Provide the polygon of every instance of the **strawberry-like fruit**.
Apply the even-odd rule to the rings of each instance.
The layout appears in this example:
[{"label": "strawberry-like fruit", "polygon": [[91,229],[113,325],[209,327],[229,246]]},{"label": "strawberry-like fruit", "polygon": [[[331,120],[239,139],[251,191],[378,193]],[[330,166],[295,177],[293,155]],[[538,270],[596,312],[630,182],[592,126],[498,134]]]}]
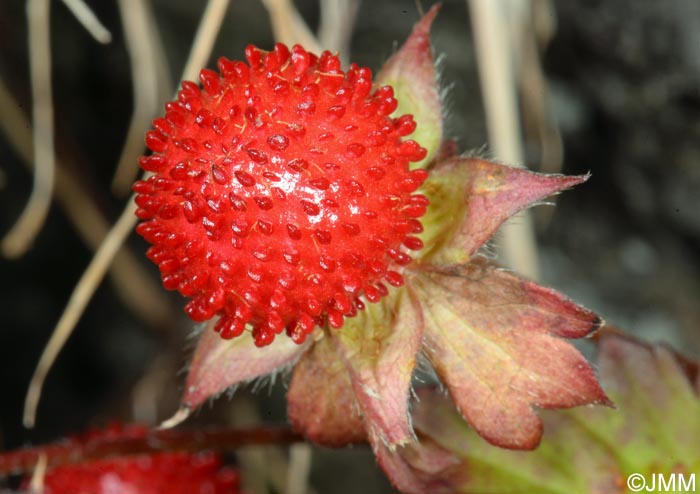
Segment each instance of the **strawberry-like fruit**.
[{"label": "strawberry-like fruit", "polygon": [[420,219],[429,203],[424,195],[414,194],[428,174],[424,169],[409,170],[409,163],[424,159],[426,151],[413,140],[403,140],[416,126],[412,116],[390,117],[398,105],[390,86],[373,89],[371,70],[353,65],[343,73],[338,57],[326,51],[319,58],[297,45],[291,49],[279,43],[268,53],[249,45],[245,52],[249,64],[222,58],[217,62],[221,74],[205,69],[200,74],[201,86],[185,81],[176,101],[167,103],[165,117],[154,119],[154,129],[146,134],[146,144],[154,153],[140,160],[141,167],[153,175],[134,185],[140,223],[137,230],[152,245],[147,256],[159,265],[164,286],[191,298],[185,310],[195,322],[220,316],[215,328],[223,338],[233,338],[250,326],[256,344],[263,347],[284,331],[299,343],[319,324],[339,328],[367,302],[376,302],[389,292],[387,285],[400,286],[403,282],[401,269],[412,261],[409,251],[422,248]]},{"label": "strawberry-like fruit", "polygon": [[[62,465],[49,469],[43,478],[44,494],[238,494],[240,480],[238,471],[234,468],[222,465],[221,457],[217,453],[204,451],[196,453],[182,452],[168,452],[122,456]],[[64,441],[69,448],[73,447],[78,451],[90,443],[144,438],[148,432],[146,428],[132,425],[125,426],[114,424],[107,429],[92,431]],[[29,479],[25,479],[23,486],[25,490],[29,487]]]},{"label": "strawberry-like fruit", "polygon": [[237,471],[230,468],[222,468],[219,456],[213,453],[203,453],[193,454],[181,452],[172,452],[92,461],[75,465],[66,465],[50,470],[45,476],[43,494],[237,494],[239,481]]}]

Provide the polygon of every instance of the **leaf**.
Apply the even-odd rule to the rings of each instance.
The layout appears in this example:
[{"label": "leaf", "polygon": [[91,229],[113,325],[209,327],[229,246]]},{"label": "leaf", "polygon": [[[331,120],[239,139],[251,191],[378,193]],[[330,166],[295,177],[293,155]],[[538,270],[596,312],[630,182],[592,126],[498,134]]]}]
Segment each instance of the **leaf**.
[{"label": "leaf", "polygon": [[284,337],[275,339],[272,344],[261,348],[255,346],[251,333],[247,331],[240,336],[230,340],[223,339],[212,328],[215,321],[211,321],[205,328],[197,345],[187,376],[182,402],[183,409],[190,410],[196,408],[209,398],[217,395],[230,387],[268,374],[297,360],[309,347],[309,343],[298,345],[289,338]]},{"label": "leaf", "polygon": [[311,350],[303,355],[294,369],[287,397],[288,405],[288,417],[294,428],[316,443],[330,447],[339,447],[366,440],[367,435],[360,411],[346,367],[336,348],[335,342],[329,337],[325,337],[316,342]]},{"label": "leaf", "polygon": [[[485,442],[462,418],[455,409],[450,400],[436,389],[419,389],[419,402],[414,412],[415,423],[429,444],[435,442],[447,451],[451,452],[460,459],[460,465],[442,477],[451,484],[453,493],[489,492],[524,493],[536,492],[545,494],[558,493],[603,493],[619,492],[618,488],[611,488],[606,464],[589,455],[590,442],[577,442],[577,437],[561,437],[566,441],[571,441],[572,448],[580,452],[571,459],[560,456],[555,448],[549,448],[547,440],[552,432],[551,427],[557,427],[557,421],[566,415],[563,411],[543,413],[548,419],[543,441],[535,451],[515,451],[495,447]],[[575,482],[567,484],[567,477],[571,476],[574,470],[595,472],[607,489],[596,490]],[[577,431],[575,424],[569,431]]]},{"label": "leaf", "polygon": [[[421,237],[427,249],[422,257],[436,264],[452,265],[465,263],[494,233],[503,222],[520,210],[549,196],[587,180],[588,176],[569,176],[540,174],[475,158],[462,158],[458,157],[443,161],[434,167],[422,188],[422,192],[429,197],[431,205],[422,221],[426,230]],[[444,225],[454,225],[447,231]]]},{"label": "leaf", "polygon": [[488,441],[499,446],[517,449],[531,449],[536,447],[542,435],[542,422],[532,408],[565,408],[592,403],[608,403],[607,399],[584,357],[572,346],[561,338],[579,338],[594,332],[600,325],[600,318],[554,291],[519,278],[479,258],[466,265],[445,271],[427,271],[411,279],[411,283],[419,294],[425,317],[425,349],[434,367],[465,419]]},{"label": "leaf", "polygon": [[376,79],[378,85],[389,85],[393,87],[399,108],[393,113],[394,117],[406,114],[412,114],[417,124],[417,129],[410,137],[416,141],[427,150],[427,155],[421,162],[412,164],[412,168],[425,168],[432,160],[439,149],[442,141],[442,106],[440,100],[436,72],[429,39],[430,28],[439,9],[439,5],[435,5],[428,12],[414,27],[411,34],[400,49],[384,65]]},{"label": "leaf", "polygon": [[[607,389],[619,402],[618,407],[622,413],[613,415],[605,421],[601,420],[600,429],[611,438],[615,438],[622,455],[637,468],[648,468],[650,464],[664,465],[668,470],[692,461],[696,472],[700,469],[700,400],[698,389],[694,387],[693,379],[697,379],[699,362],[689,362],[662,345],[644,345],[630,338],[612,334],[602,336],[599,367]],[[590,418],[602,416],[591,413]]]},{"label": "leaf", "polygon": [[[441,476],[452,485],[452,492],[565,493],[598,493],[625,492],[626,479],[633,473],[641,474],[650,484],[653,474],[663,474],[667,480],[672,473],[683,475],[683,482],[689,482],[693,473],[697,479],[700,471],[700,395],[693,382],[698,376],[698,362],[687,362],[664,346],[644,344],[627,337],[607,332],[600,337],[599,363],[602,380],[611,398],[615,400],[616,409],[597,407],[583,407],[565,411],[546,411],[542,413],[545,425],[544,439],[538,449],[530,452],[512,451],[493,447],[484,442],[462,419],[445,396],[435,390],[419,390],[419,402],[414,412],[414,424],[429,445],[435,443],[460,458],[460,464]],[[413,465],[411,457],[401,456],[403,461],[420,470],[421,464]]]},{"label": "leaf", "polygon": [[349,373],[353,388],[364,417],[371,441],[374,437],[391,448],[412,441],[414,437],[409,418],[408,405],[411,377],[422,340],[423,324],[420,308],[413,294],[406,288],[396,292],[379,304],[369,306],[355,318],[348,319],[344,328],[332,336]]}]

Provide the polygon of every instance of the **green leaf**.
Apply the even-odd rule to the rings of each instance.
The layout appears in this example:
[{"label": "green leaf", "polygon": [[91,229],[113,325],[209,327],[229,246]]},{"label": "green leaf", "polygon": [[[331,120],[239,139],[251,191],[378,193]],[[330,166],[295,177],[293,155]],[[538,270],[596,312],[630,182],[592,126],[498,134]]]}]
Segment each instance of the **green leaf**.
[{"label": "green leaf", "polygon": [[[459,415],[448,400],[436,390],[424,389],[419,392],[420,401],[414,412],[414,425],[432,450],[439,446],[441,456],[449,452],[459,459],[459,464],[441,472],[442,478],[451,484],[451,492],[472,493],[602,493],[625,492],[628,475],[640,473],[650,485],[654,474],[662,474],[668,479],[671,474],[683,474],[687,483],[693,474],[700,477],[700,401],[698,386],[698,362],[690,362],[663,346],[643,344],[628,337],[606,331],[600,338],[599,368],[606,391],[616,404],[616,409],[600,407],[583,407],[565,411],[543,411],[545,434],[538,449],[530,452],[507,450],[493,447],[483,441]],[[409,465],[420,470],[422,466],[412,461],[412,455],[404,454],[400,457]]]}]

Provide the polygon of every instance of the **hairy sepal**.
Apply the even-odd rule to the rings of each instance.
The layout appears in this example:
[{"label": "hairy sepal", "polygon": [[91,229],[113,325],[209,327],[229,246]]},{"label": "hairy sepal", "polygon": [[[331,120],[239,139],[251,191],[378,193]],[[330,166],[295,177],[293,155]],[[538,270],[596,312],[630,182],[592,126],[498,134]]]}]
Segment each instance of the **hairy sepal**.
[{"label": "hairy sepal", "polygon": [[364,416],[370,437],[393,449],[414,439],[408,411],[408,406],[411,378],[423,335],[423,319],[419,303],[410,288],[404,288],[380,303],[369,307],[359,317],[349,320],[343,330],[332,335],[349,373],[355,394]]},{"label": "hairy sepal", "polygon": [[294,369],[287,397],[288,407],[288,417],[294,428],[315,443],[330,447],[340,447],[366,440],[367,435],[360,408],[355,396],[349,374],[343,360],[339,354],[335,340],[325,337],[314,345],[312,349],[303,355]]},{"label": "hairy sepal", "polygon": [[393,116],[412,114],[417,124],[417,129],[411,136],[427,150],[427,156],[419,162],[411,164],[411,168],[425,168],[435,157],[442,142],[442,105],[440,99],[436,70],[431,48],[429,35],[431,26],[439,9],[439,5],[435,5],[428,12],[414,27],[409,37],[398,51],[385,63],[375,82],[379,85],[391,85],[399,103]]},{"label": "hairy sepal", "polygon": [[264,376],[293,363],[309,348],[310,340],[300,346],[288,338],[275,339],[273,343],[263,348],[257,347],[250,332],[246,331],[240,337],[225,341],[211,328],[216,322],[216,318],[206,324],[197,345],[187,376],[182,402],[182,407],[190,410],[196,408],[208,399],[216,396],[228,388]]},{"label": "hairy sepal", "polygon": [[301,432],[314,441],[329,446],[340,446],[368,436],[371,442],[383,445],[391,449],[415,440],[410,420],[408,408],[411,378],[422,339],[423,329],[420,307],[413,293],[407,288],[396,292],[378,304],[370,306],[356,317],[348,320],[342,331],[329,330],[324,338],[316,344],[313,350],[303,357],[295,369],[288,397],[290,422]]},{"label": "hairy sepal", "polygon": [[457,265],[466,263],[473,255],[495,232],[502,223],[519,211],[549,196],[587,180],[588,176],[570,176],[541,174],[476,158],[454,157],[442,161],[433,168],[421,191],[431,200],[431,206],[423,219],[425,230],[421,237],[426,247],[422,254],[423,258],[440,265]]},{"label": "hairy sepal", "polygon": [[454,494],[455,474],[454,469],[461,467],[460,460],[457,456],[429,439],[422,439],[420,443],[411,443],[393,450],[389,449],[386,445],[376,442],[372,444],[374,452],[380,465],[392,483],[404,494]]}]

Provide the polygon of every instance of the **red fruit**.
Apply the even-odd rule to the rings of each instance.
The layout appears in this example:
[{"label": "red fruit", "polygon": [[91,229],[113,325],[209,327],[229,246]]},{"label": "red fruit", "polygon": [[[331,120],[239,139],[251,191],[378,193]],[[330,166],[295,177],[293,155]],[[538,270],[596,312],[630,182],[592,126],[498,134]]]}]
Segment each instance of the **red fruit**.
[{"label": "red fruit", "polygon": [[194,454],[177,452],[99,460],[73,465],[68,465],[57,467],[47,472],[44,482],[45,488],[42,494],[219,494],[238,494],[238,473],[230,468],[222,468],[219,456],[213,453],[202,453]]},{"label": "red fruit", "polygon": [[[222,466],[220,455],[212,452],[189,453],[183,452],[165,452],[167,453],[132,455],[59,466],[49,470],[44,477],[44,494],[237,494],[239,490],[239,475],[236,469]],[[68,440],[78,448],[82,445],[96,439],[102,440],[144,437],[146,429],[133,426],[124,427],[114,426],[109,429],[88,434],[76,439]],[[28,481],[24,481],[24,487],[28,488]]]},{"label": "red fruit", "polygon": [[385,283],[400,287],[402,267],[411,262],[408,252],[423,247],[414,235],[423,229],[418,219],[425,211],[426,197],[414,193],[427,177],[424,170],[409,171],[409,162],[422,160],[426,152],[415,141],[402,139],[416,128],[411,116],[389,117],[398,105],[389,86],[372,91],[371,70],[353,65],[344,74],[337,57],[325,51],[319,58],[297,45],[291,51],[279,43],[271,53],[249,46],[245,52],[250,65],[221,58],[218,63],[221,74],[205,69],[199,74],[203,88],[185,81],[176,101],[167,103],[165,117],[154,120],[154,129],[146,134],[146,143],[154,154],[140,159],[141,166],[154,175],[135,184],[137,216],[145,221],[136,229],[152,245],[147,254],[160,268],[164,286],[192,298],[185,310],[195,322],[221,316],[216,328],[223,338],[235,337],[251,326],[256,345],[267,345],[282,331],[301,343],[317,324],[338,328],[367,301],[375,302],[388,292]]}]

